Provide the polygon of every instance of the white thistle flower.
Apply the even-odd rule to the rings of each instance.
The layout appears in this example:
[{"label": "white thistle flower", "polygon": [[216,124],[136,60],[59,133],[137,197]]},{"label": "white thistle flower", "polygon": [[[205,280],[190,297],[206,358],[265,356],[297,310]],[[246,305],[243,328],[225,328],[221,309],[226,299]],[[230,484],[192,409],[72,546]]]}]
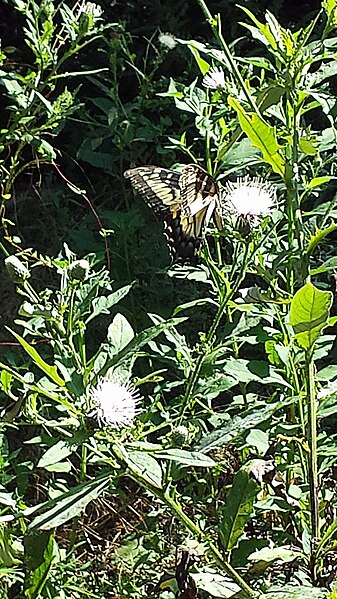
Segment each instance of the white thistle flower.
[{"label": "white thistle flower", "polygon": [[111,426],[118,428],[126,426],[131,426],[133,418],[141,412],[139,405],[142,399],[140,393],[129,381],[123,382],[120,376],[112,375],[110,378],[99,378],[97,385],[90,390],[90,397],[92,408],[88,415],[96,420],[100,427]]},{"label": "white thistle flower", "polygon": [[224,188],[222,195],[225,210],[231,209],[240,216],[247,218],[252,217],[254,218],[268,215],[274,207],[276,200],[276,190],[274,186],[258,177],[252,179],[246,178],[240,178],[235,182],[228,182]]},{"label": "white thistle flower", "polygon": [[225,78],[225,73],[221,67],[214,67],[209,69],[209,70],[204,77],[202,82],[203,86],[215,90],[220,89],[224,89],[226,85]]},{"label": "white thistle flower", "polygon": [[168,33],[159,33],[158,38],[159,43],[163,46],[170,50],[175,48],[177,44],[177,42],[175,38],[172,34]]}]

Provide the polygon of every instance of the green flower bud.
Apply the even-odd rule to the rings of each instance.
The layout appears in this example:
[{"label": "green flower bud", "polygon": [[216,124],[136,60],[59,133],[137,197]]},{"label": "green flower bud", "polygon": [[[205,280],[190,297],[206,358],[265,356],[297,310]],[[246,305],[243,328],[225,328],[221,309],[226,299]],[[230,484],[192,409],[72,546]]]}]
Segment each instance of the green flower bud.
[{"label": "green flower bud", "polygon": [[171,444],[177,447],[181,447],[187,443],[189,439],[189,431],[187,427],[183,425],[181,425],[176,427],[172,430],[171,437]]},{"label": "green flower bud", "polygon": [[84,259],[80,259],[82,260],[78,260],[74,261],[70,266],[69,265],[68,272],[70,280],[75,281],[84,281],[87,277],[89,273],[90,269],[90,265],[88,261]]},{"label": "green flower bud", "polygon": [[11,280],[15,283],[22,283],[30,277],[30,272],[17,256],[13,255],[6,258],[4,262],[5,262],[5,266],[8,274]]}]

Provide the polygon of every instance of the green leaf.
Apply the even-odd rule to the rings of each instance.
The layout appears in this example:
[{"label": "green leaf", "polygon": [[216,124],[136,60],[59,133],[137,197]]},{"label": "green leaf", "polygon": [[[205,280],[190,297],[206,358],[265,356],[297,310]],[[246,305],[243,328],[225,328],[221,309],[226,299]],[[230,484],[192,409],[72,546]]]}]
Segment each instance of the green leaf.
[{"label": "green leaf", "polygon": [[215,430],[208,434],[204,435],[202,439],[195,448],[205,453],[214,449],[222,447],[268,419],[271,416],[279,409],[284,409],[285,407],[298,400],[297,396],[280,401],[262,405],[257,408],[253,408],[231,418],[225,425],[220,428]]},{"label": "green leaf", "polygon": [[92,311],[86,320],[86,324],[87,323],[97,316],[103,313],[108,315],[110,308],[120,301],[124,297],[126,296],[132,287],[132,285],[127,285],[114,292],[107,296],[100,296],[93,299],[92,304]]},{"label": "green leaf", "polygon": [[250,519],[253,511],[253,504],[256,496],[260,489],[260,487],[254,479],[250,477],[249,470],[251,462],[240,469],[235,475],[231,489],[226,498],[226,504],[221,513],[221,521],[219,530],[222,546],[225,552],[233,549],[243,533],[245,525]]},{"label": "green leaf", "polygon": [[257,114],[248,114],[237,100],[229,96],[228,101],[229,105],[237,112],[241,128],[249,138],[253,146],[258,148],[262,153],[263,159],[271,166],[274,171],[282,176],[284,174],[285,166],[285,161],[280,151],[280,147],[277,141],[275,129],[262,120]]},{"label": "green leaf", "polygon": [[155,454],[159,459],[165,459],[177,462],[181,464],[190,466],[207,468],[216,466],[216,463],[210,458],[206,455],[200,452],[194,451],[189,451],[180,449],[176,449],[172,448]]},{"label": "green leaf", "polygon": [[197,49],[192,40],[192,42],[188,43],[188,46],[192,53],[195,59],[200,70],[202,75],[205,75],[209,69],[210,68],[210,64],[200,57],[200,55],[198,49]]},{"label": "green leaf", "polygon": [[73,437],[67,440],[61,440],[56,443],[45,452],[38,462],[37,467],[41,468],[49,466],[56,463],[60,462],[66,458],[74,452],[77,448],[83,438],[83,436],[81,440],[81,435],[78,434]]},{"label": "green leaf", "polygon": [[[159,323],[160,324],[147,328],[134,337],[130,343],[129,343],[115,355],[107,361],[97,374],[97,376],[104,376],[108,369],[118,363],[127,359],[132,356],[146,344],[157,336],[162,332],[186,320],[186,318],[174,318],[167,321]],[[95,355],[93,360],[98,359]]]},{"label": "green leaf", "polygon": [[217,598],[215,599],[228,599],[234,596],[240,591],[240,587],[235,583],[230,580],[223,575],[211,570],[206,572],[193,572],[191,575],[195,582],[198,589],[205,591],[209,595]]},{"label": "green leaf", "polygon": [[15,332],[8,327],[6,327],[13,335],[17,339],[24,349],[32,359],[37,366],[56,384],[59,386],[65,386],[65,381],[58,375],[56,367],[48,365],[41,357],[38,353],[25,339]]},{"label": "green leaf", "polygon": [[247,560],[254,561],[261,561],[269,563],[272,563],[276,561],[281,561],[287,563],[291,562],[299,558],[304,557],[303,552],[298,549],[292,549],[288,547],[278,546],[280,547],[269,548],[271,547],[265,547],[256,551],[249,556]]},{"label": "green leaf", "polygon": [[329,316],[329,312],[332,302],[333,297],[331,292],[318,290],[312,283],[308,283],[303,287],[297,291],[291,303],[289,320],[294,332],[295,338],[300,346],[307,350],[313,347],[316,340],[320,335],[323,328],[328,325]]},{"label": "green leaf", "polygon": [[160,466],[156,460],[152,456],[145,452],[129,450],[119,445],[114,445],[113,450],[117,457],[125,462],[129,469],[132,475],[134,475],[137,480],[141,479],[144,482],[159,489],[162,489],[162,471]]},{"label": "green leaf", "polygon": [[113,351],[113,354],[117,354],[119,352],[131,342],[135,335],[133,330],[127,319],[122,314],[118,313],[114,318],[108,329],[107,337],[109,344]]},{"label": "green leaf", "polygon": [[55,560],[55,547],[54,536],[49,533],[36,533],[25,535],[24,541],[25,549],[25,562],[28,572],[28,574],[25,585],[25,596],[29,599],[34,599],[39,596],[44,586],[48,576],[53,560]]},{"label": "green leaf", "polygon": [[336,230],[337,226],[336,227],[335,223],[331,223],[326,229],[322,230],[318,229],[319,230],[315,231],[315,234],[310,237],[310,239],[306,252],[309,257],[312,254],[314,250],[323,239],[332,232]]},{"label": "green leaf", "polygon": [[79,486],[59,496],[56,502],[49,502],[42,507],[52,504],[53,507],[35,518],[31,523],[28,529],[31,530],[35,529],[46,530],[59,526],[80,515],[91,501],[97,498],[109,484],[109,475],[103,475],[102,477]]}]

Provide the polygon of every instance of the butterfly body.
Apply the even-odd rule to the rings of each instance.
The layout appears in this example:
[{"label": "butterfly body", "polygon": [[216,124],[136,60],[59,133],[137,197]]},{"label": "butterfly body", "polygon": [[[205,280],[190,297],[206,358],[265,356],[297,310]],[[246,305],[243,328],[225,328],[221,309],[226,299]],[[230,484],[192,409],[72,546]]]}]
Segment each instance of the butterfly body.
[{"label": "butterfly body", "polygon": [[219,194],[218,188],[214,179],[203,169],[198,165],[192,164],[184,167],[181,173],[175,171],[154,166],[144,166],[128,170],[124,173],[125,177],[130,179],[132,185],[144,198],[154,211],[165,222],[165,231],[173,257],[193,261],[196,251],[201,247],[205,229],[214,213],[217,227],[222,229]]}]

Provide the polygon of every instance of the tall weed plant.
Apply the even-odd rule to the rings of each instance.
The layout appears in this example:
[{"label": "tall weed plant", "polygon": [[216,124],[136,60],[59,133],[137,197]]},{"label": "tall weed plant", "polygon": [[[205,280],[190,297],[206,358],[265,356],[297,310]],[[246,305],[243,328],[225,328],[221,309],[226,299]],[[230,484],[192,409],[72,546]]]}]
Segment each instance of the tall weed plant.
[{"label": "tall weed plant", "polygon": [[[282,27],[269,11],[263,23],[243,6],[243,26],[262,49],[253,56],[240,58],[224,39],[220,15],[212,15],[203,0],[198,0],[211,30],[213,45],[194,40],[175,40],[193,54],[201,77],[191,82],[172,81],[164,96],[173,99],[177,109],[193,116],[195,129],[169,139],[169,146],[196,163],[201,162],[221,184],[221,230],[209,230],[198,265],[174,265],[168,273],[172,278],[195,281],[204,294],[176,307],[171,319],[165,320],[158,314],[149,314],[149,326],[137,332],[123,309],[123,299],[132,292],[133,281],[119,289],[95,254],[80,259],[66,246],[58,258],[42,257],[29,269],[21,256],[6,257],[6,269],[23,300],[15,330],[10,331],[22,350],[20,363],[1,363],[1,392],[6,401],[1,432],[2,456],[1,571],[4,593],[31,598],[82,596],[224,597],[254,597],[264,599],[335,597],[336,495],[335,467],[336,437],[329,425],[337,412],[334,317],[330,315],[333,297],[326,278],[336,267],[333,242],[335,229],[334,162],[335,141],[333,77],[335,70],[337,4],[333,0],[322,2],[322,10],[308,26],[293,33]],[[124,564],[119,577],[112,581],[103,575],[99,582],[88,578],[86,591],[73,574],[80,553],[83,513],[102,497],[121,494],[127,483],[135,496],[139,489],[152,500],[137,538],[130,535],[110,560]],[[34,287],[34,269],[50,269],[57,284],[41,291]]]}]

